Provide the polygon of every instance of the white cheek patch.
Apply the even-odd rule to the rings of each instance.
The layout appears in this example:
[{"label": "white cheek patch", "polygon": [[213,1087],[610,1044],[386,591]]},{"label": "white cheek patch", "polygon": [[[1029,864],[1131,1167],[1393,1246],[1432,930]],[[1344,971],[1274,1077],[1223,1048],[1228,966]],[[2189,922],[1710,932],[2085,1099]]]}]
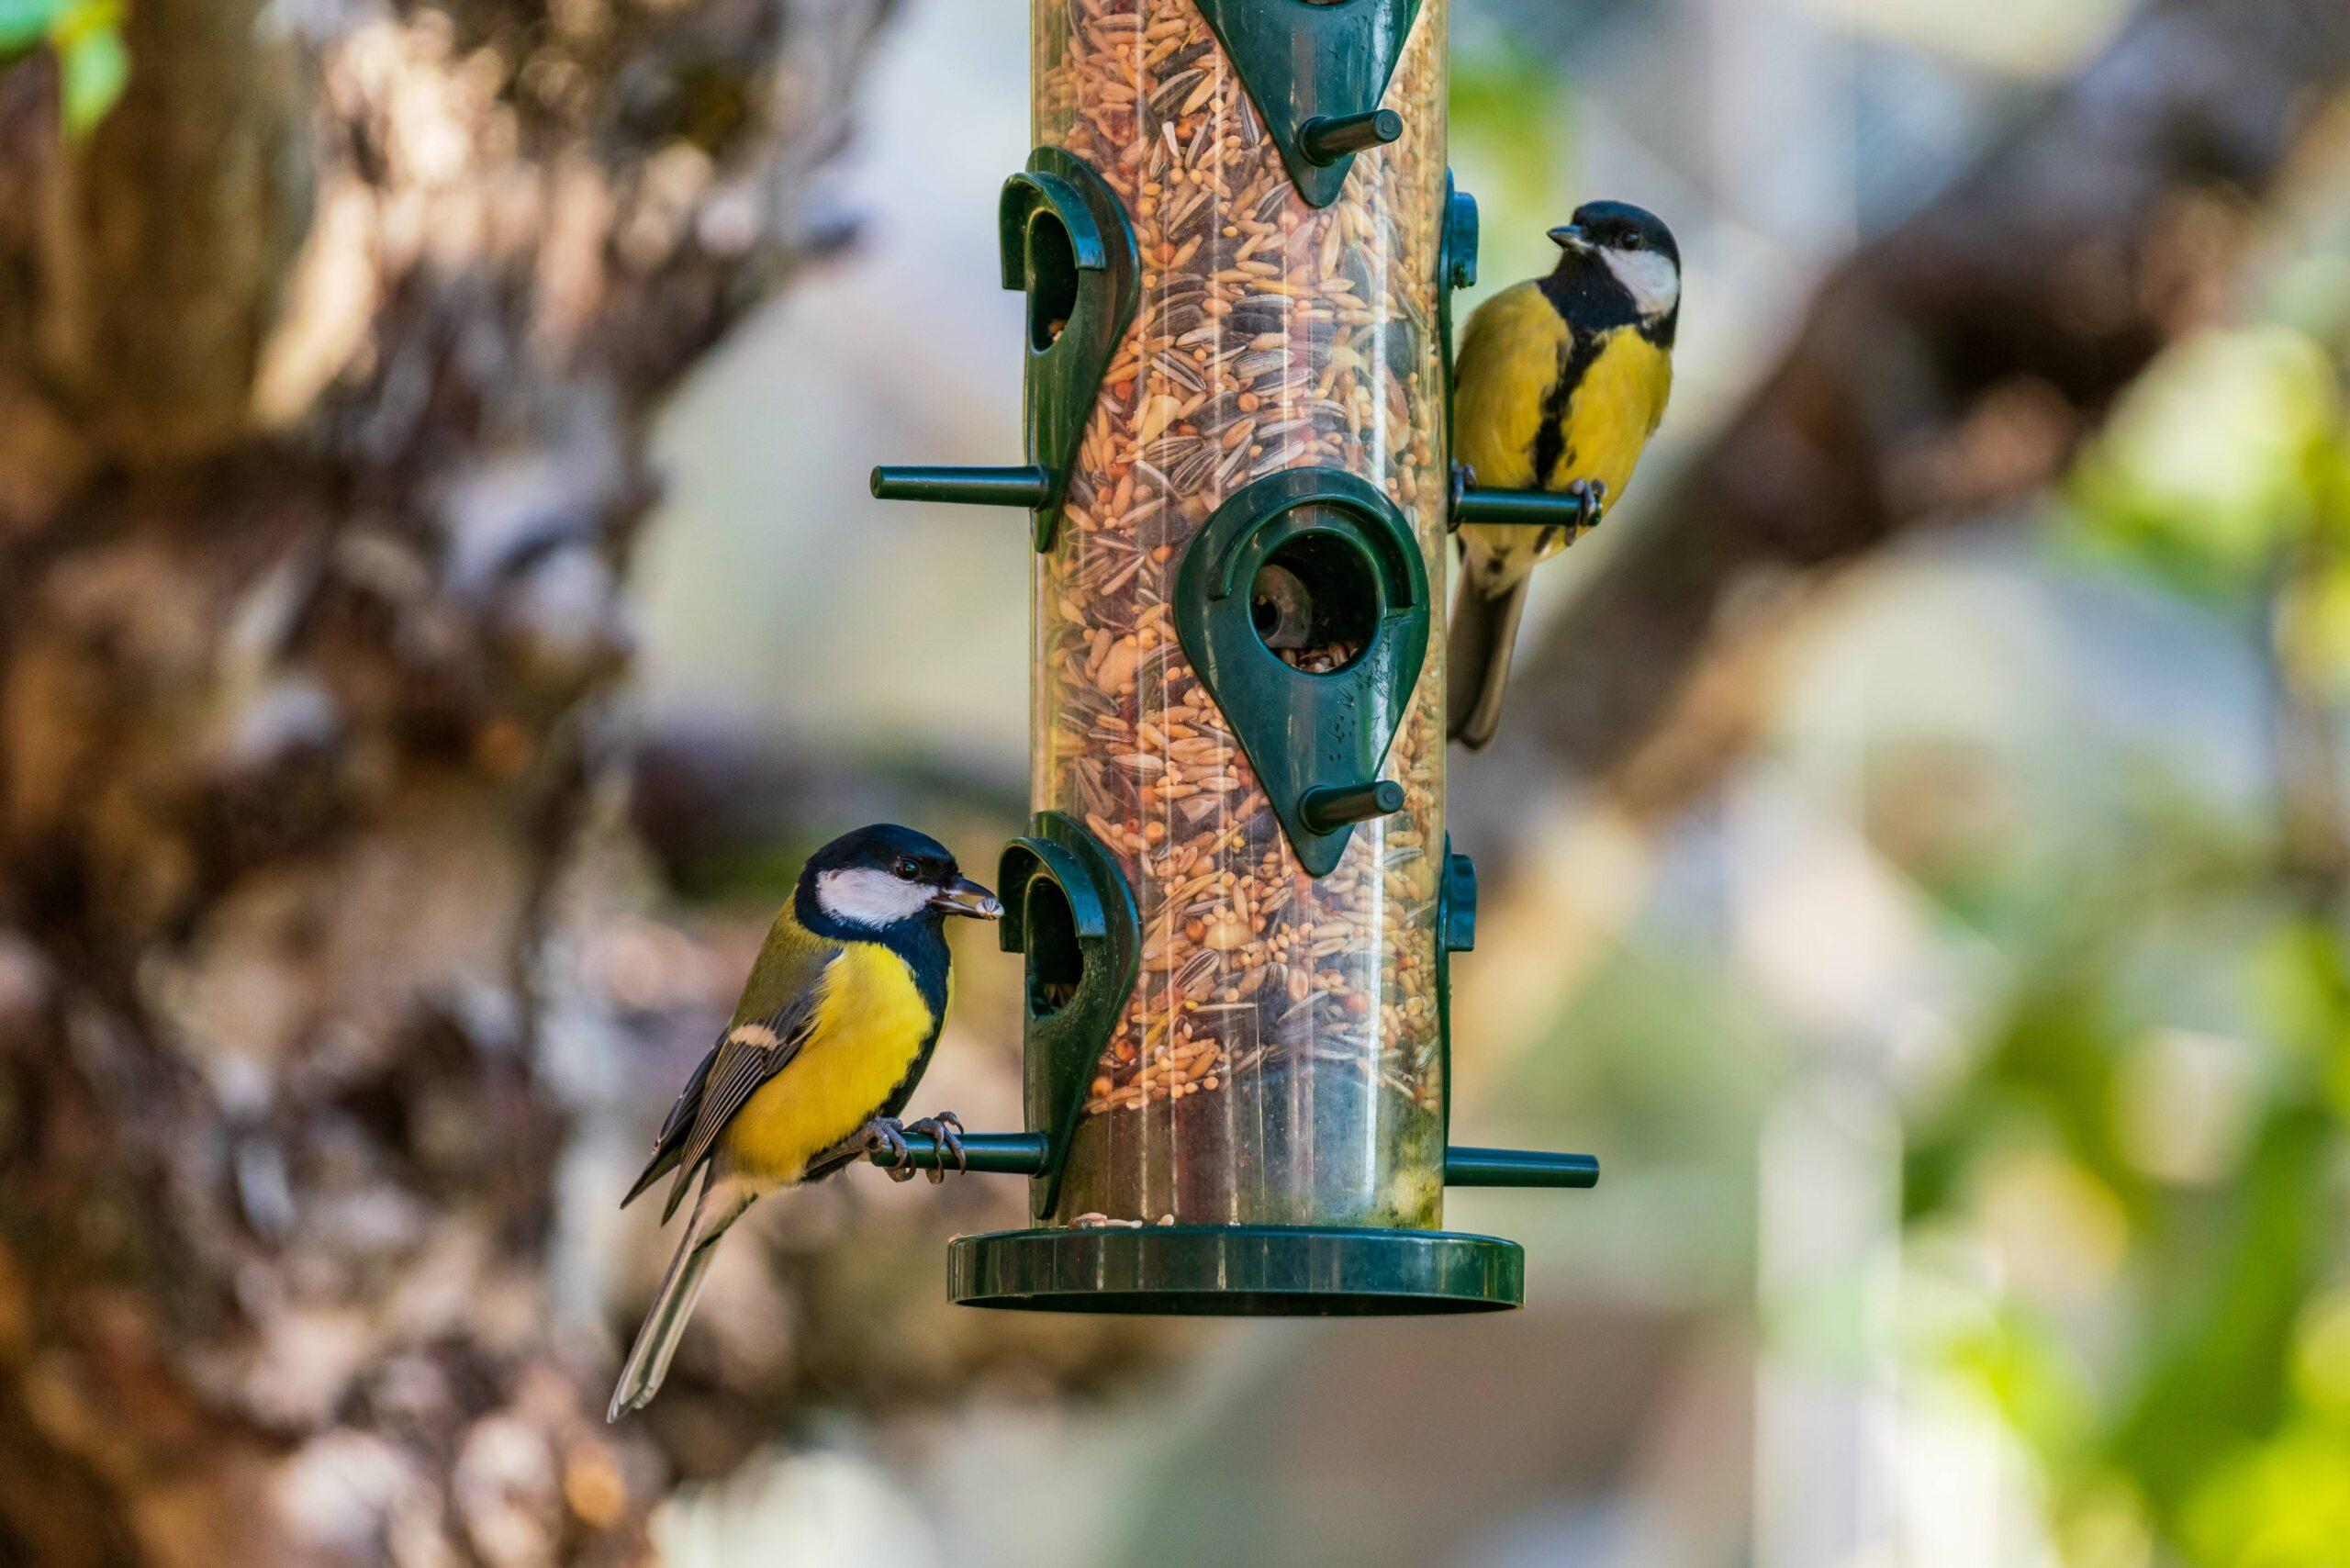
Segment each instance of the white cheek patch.
[{"label": "white cheek patch", "polygon": [[1627,251],[1609,249],[1602,252],[1607,265],[1630,294],[1643,318],[1659,318],[1671,312],[1678,304],[1681,286],[1678,268],[1668,256],[1654,250]]},{"label": "white cheek patch", "polygon": [[816,891],[819,903],[829,915],[845,922],[877,928],[890,925],[923,912],[933,891],[922,883],[905,881],[886,871],[866,868],[823,872],[817,879]]}]

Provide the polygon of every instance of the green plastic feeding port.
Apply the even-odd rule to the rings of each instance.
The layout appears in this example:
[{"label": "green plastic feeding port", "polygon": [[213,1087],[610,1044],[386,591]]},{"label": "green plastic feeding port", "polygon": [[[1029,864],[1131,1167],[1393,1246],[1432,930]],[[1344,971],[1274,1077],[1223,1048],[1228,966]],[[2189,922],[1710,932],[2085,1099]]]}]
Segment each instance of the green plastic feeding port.
[{"label": "green plastic feeding port", "polygon": [[874,470],[870,487],[877,498],[1018,508],[1032,511],[1035,547],[1048,551],[1058,536],[1073,463],[1108,371],[1139,306],[1141,264],[1132,225],[1119,197],[1084,161],[1059,148],[1045,147],[1033,153],[1026,170],[1007,181],[998,207],[1003,286],[1027,297],[1024,338],[1025,464],[999,467],[884,465]]},{"label": "green plastic feeding port", "polygon": [[1191,542],[1179,572],[1174,616],[1182,648],[1238,736],[1304,868],[1319,877],[1337,868],[1357,823],[1402,811],[1404,791],[1377,776],[1419,678],[1430,638],[1429,588],[1425,563],[1411,527],[1382,491],[1341,470],[1312,469],[1279,473],[1248,486],[1216,511]]},{"label": "green plastic feeding port", "polygon": [[1402,116],[1381,108],[1421,8],[1420,0],[1200,0],[1200,7],[1253,99],[1301,196],[1313,207],[1326,207],[1337,200],[1357,154],[1400,140],[1406,128]]},{"label": "green plastic feeding port", "polygon": [[1037,1220],[1049,1217],[1058,1204],[1065,1159],[1091,1077],[1136,984],[1142,940],[1135,902],[1116,862],[1086,827],[1058,812],[1038,812],[1032,835],[1013,842],[1002,857],[999,879],[1007,913],[1000,931],[1004,950],[1024,955],[1024,1100],[1031,1126],[1044,1135],[1050,1153],[1032,1189],[1032,1210]]}]

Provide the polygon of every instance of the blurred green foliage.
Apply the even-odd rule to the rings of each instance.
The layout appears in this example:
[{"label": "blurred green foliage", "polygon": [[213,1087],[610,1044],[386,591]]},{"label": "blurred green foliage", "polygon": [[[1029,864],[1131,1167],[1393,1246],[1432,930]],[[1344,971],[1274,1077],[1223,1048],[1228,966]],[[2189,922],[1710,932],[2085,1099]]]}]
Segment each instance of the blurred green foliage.
[{"label": "blurred green foliage", "polygon": [[1543,211],[1560,181],[1571,145],[1562,102],[1563,80],[1556,63],[1501,35],[1477,34],[1457,51],[1452,68],[1450,112],[1452,134],[1489,158],[1504,177],[1505,188],[1491,193],[1497,211]]},{"label": "blurred green foliage", "polygon": [[2345,454],[2338,369],[2320,342],[2290,327],[2266,325],[2208,334],[2189,341],[2161,359],[2124,398],[2106,433],[2081,464],[2073,487],[2080,523],[2088,536],[2109,545],[2122,562],[2150,568],[2185,591],[2213,598],[2264,592],[2278,570],[2316,532],[2344,526],[2339,502]]},{"label": "blurred green foliage", "polygon": [[129,81],[130,63],[122,31],[125,0],[0,0],[0,64],[45,48],[54,52],[58,66],[63,122],[70,135],[80,136],[95,127],[119,99]]},{"label": "blurred green foliage", "polygon": [[[1571,79],[1551,61],[1500,31],[1480,28],[1467,30],[1455,46],[1450,93],[1450,133],[1465,188],[1479,200],[1485,225],[1482,244],[1484,291],[1547,268],[1551,252],[1544,231],[1565,216],[1575,160]],[[1530,215],[1540,221],[1512,221],[1512,215]]]},{"label": "blurred green foliage", "polygon": [[[1981,1397],[2035,1455],[2065,1560],[2091,1568],[2190,1562],[2207,1568],[2337,1568],[2350,1559],[2350,972],[2335,706],[2350,692],[2350,436],[2338,327],[2303,319],[2210,332],[2158,361],[2083,458],[2056,513],[2063,544],[2201,606],[2267,669],[2278,754],[2266,804],[2180,799],[2174,783],[2147,790],[2129,819],[2029,868],[2015,844],[1986,839],[1975,856],[1910,868],[1948,915],[1990,939],[2010,967],[1964,1076],[1914,1119],[1905,1163],[1905,1348]],[[2297,767],[2283,739],[2299,734],[2332,764]],[[2314,817],[2337,830],[2311,843],[2293,827]]]}]

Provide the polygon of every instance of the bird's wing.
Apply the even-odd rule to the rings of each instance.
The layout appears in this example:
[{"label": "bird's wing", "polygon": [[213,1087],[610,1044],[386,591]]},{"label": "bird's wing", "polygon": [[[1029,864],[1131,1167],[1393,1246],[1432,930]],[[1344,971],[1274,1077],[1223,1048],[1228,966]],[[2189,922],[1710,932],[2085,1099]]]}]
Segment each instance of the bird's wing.
[{"label": "bird's wing", "polygon": [[[709,1142],[697,1137],[706,1126],[722,1126],[742,1105],[733,1081],[770,1053],[769,1074],[789,1058],[785,1051],[765,1052],[756,1043],[772,1034],[779,1044],[800,1031],[791,1025],[799,1003],[818,994],[821,980],[839,948],[808,934],[789,919],[788,908],[768,935],[726,1033],[699,1063],[665,1120],[647,1165],[621,1204],[624,1208],[672,1171],[679,1172],[665,1218],[673,1214],[688,1182],[709,1152]],[[711,1124],[708,1115],[722,1098],[733,1101]]]},{"label": "bird's wing", "polygon": [[1574,357],[1574,333],[1536,283],[1524,283],[1505,291],[1477,308],[1467,326],[1457,361],[1455,420],[1457,455],[1474,470],[1478,483],[1491,488],[1526,488],[1536,482],[1535,452],[1546,418],[1558,418],[1552,398]]},{"label": "bird's wing", "polygon": [[673,1105],[659,1132],[649,1162],[621,1203],[622,1209],[630,1205],[679,1163],[697,1116],[717,1052],[715,1048],[705,1055]]},{"label": "bird's wing", "polygon": [[835,949],[824,955],[811,977],[785,1002],[764,1016],[735,1021],[709,1058],[705,1086],[680,1155],[678,1182],[669,1207],[672,1214],[691,1175],[710,1157],[724,1129],[757,1091],[795,1058],[815,1030],[826,988],[840,971],[840,954]]}]

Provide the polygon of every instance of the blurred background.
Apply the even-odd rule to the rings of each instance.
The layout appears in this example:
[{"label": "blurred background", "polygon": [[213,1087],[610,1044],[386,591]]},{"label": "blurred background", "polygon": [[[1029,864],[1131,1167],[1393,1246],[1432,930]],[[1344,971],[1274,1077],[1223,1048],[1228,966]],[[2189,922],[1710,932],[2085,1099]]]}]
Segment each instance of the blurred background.
[{"label": "blurred background", "polygon": [[[1455,0],[1454,166],[1483,207],[1485,292],[1547,267],[1544,229],[1599,195],[1664,213],[1689,263],[1675,405],[1629,498],[1542,578],[1502,743],[1453,767],[1454,835],[1486,878],[1480,950],[1456,964],[1457,1139],[1594,1152],[1608,1174],[1594,1194],[1454,1193],[1448,1224],[1525,1241],[1528,1308],[1496,1319],[1183,1324],[983,1315],[943,1304],[946,1238],[1017,1221],[1014,1182],[890,1185],[867,1171],[767,1206],[722,1260],[668,1391],[641,1422],[601,1427],[610,1366],[666,1255],[650,1215],[614,1207],[808,847],[864,820],[912,821],[983,868],[1024,817],[1029,558],[1000,516],[868,501],[875,461],[1006,463],[1018,449],[1020,301],[995,288],[995,192],[1028,151],[1026,9],[1007,0],[564,0],[556,6],[28,0],[0,10],[0,1565],[258,1562],[1096,1565],[1399,1568],[2331,1568],[2350,1562],[2350,14],[2334,0]],[[990,1129],[1018,1121],[1015,966],[962,935],[957,1011],[923,1095]]]}]

